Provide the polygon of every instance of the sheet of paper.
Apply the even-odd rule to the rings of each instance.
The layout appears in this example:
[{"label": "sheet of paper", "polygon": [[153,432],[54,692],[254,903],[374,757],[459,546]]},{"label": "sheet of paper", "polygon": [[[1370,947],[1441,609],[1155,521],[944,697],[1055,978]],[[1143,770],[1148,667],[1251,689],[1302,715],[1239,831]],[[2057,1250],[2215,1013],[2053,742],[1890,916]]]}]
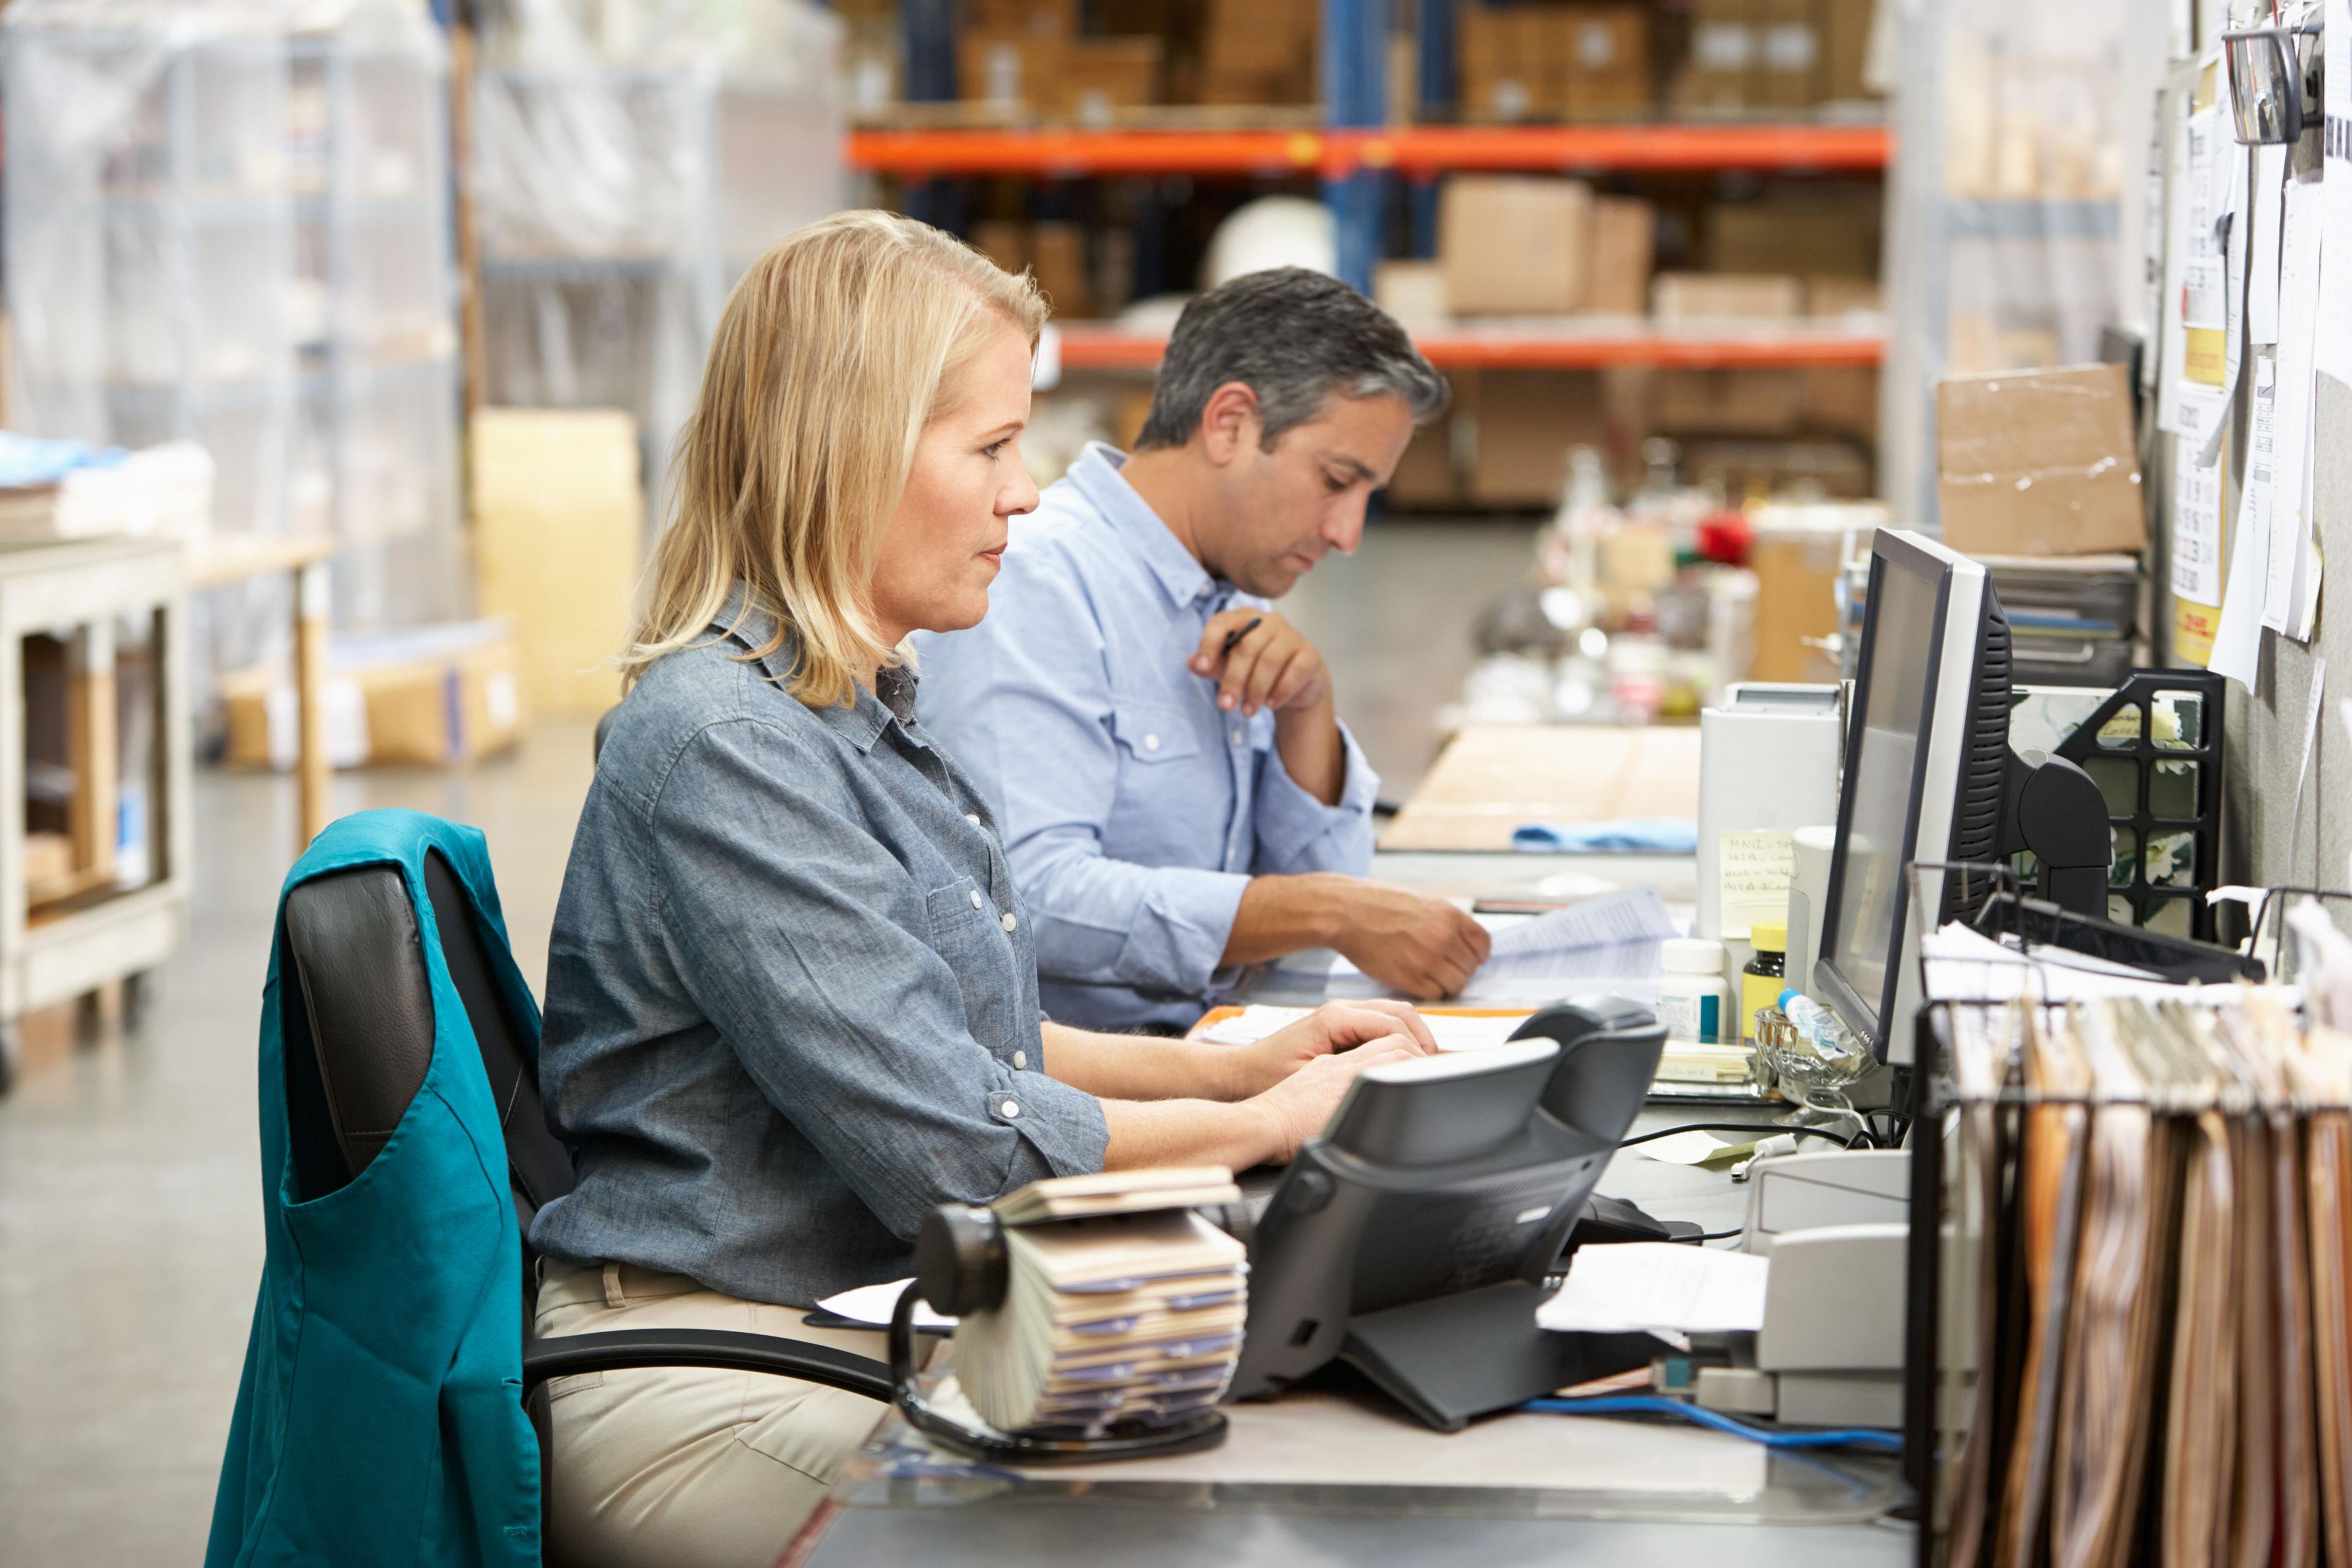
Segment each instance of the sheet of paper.
[{"label": "sheet of paper", "polygon": [[1782,830],[1760,829],[1720,833],[1717,858],[1721,934],[1727,939],[1746,939],[1754,922],[1787,920],[1790,889],[1795,867],[1791,835]]},{"label": "sheet of paper", "polygon": [[2247,268],[2247,336],[2252,344],[2267,345],[2279,342],[2281,228],[2284,203],[2284,184],[2288,148],[2278,143],[2254,147]]},{"label": "sheet of paper", "polygon": [[2200,463],[2198,437],[2185,433],[2175,438],[2172,584],[2176,595],[2195,604],[2212,605],[2220,603],[2222,475],[2219,467]]},{"label": "sheet of paper", "polygon": [[1616,1332],[1665,1330],[1682,1333],[1753,1331],[1762,1329],[1770,1258],[1685,1244],[1654,1242],[1580,1247],[1560,1291],[1537,1310],[1538,1325],[1553,1331]]},{"label": "sheet of paper", "polygon": [[2243,505],[2232,542],[2227,584],[2207,668],[2252,691],[2254,687],[2263,626],[2266,557],[2270,545],[2267,531],[2252,526]]},{"label": "sheet of paper", "polygon": [[2274,409],[2272,516],[2265,581],[2281,584],[2276,598],[2265,588],[2262,623],[2280,631],[2291,625],[2295,603],[2294,575],[2303,549],[2297,541],[2307,536],[2306,476],[2312,465],[2313,394],[2322,268],[2323,191],[2317,183],[2290,179],[2286,187],[2282,227],[2281,334],[2277,358]]},{"label": "sheet of paper", "polygon": [[2210,173],[2210,138],[2203,133],[2203,123],[2192,113],[2172,121],[2167,141],[2168,197],[2162,216],[2166,226],[2163,279],[2155,322],[2158,339],[2158,425],[2166,433],[2193,435],[2201,442],[2204,427],[2201,418],[2190,426],[2191,410],[2185,406],[2198,394],[2210,397],[2210,389],[2193,384],[2187,372],[2187,338],[2185,314],[2193,234]]},{"label": "sheet of paper", "polygon": [[[914,1281],[910,1279],[856,1288],[819,1300],[817,1308],[856,1321],[887,1329],[901,1295]],[[958,1320],[938,1313],[926,1302],[918,1302],[913,1321],[917,1328],[953,1328]]]},{"label": "sheet of paper", "polygon": [[[1505,1016],[1475,1016],[1423,1012],[1423,1018],[1441,1051],[1482,1049],[1504,1044],[1528,1015],[1517,1012]],[[1254,1004],[1245,1006],[1241,1013],[1202,1032],[1201,1039],[1218,1044],[1251,1044],[1308,1016],[1311,1008]]]},{"label": "sheet of paper", "polygon": [[[2324,103],[2326,133],[2322,137],[2326,244],[2340,260],[2352,260],[2352,139],[2345,131],[2352,121],[2352,0],[2323,0]],[[2316,369],[2352,385],[2352,266],[2340,266],[2332,280],[2323,271],[2321,306],[2315,321]],[[2293,332],[2292,317],[2284,320],[2282,333]]]},{"label": "sheet of paper", "polygon": [[1704,1131],[1690,1131],[1633,1145],[1633,1152],[1647,1158],[1677,1165],[1696,1166],[1712,1162],[1738,1160],[1753,1153],[1757,1142],[1753,1140],[1743,1143],[1724,1142]]},{"label": "sheet of paper", "polygon": [[1660,940],[1680,934],[1654,887],[1639,887],[1585,900],[1520,922],[1494,935],[1489,960],[1526,957],[1630,942]]},{"label": "sheet of paper", "polygon": [[[2244,300],[2247,250],[2248,150],[2229,140],[2215,156],[2216,184],[2223,190],[2215,221],[2220,226],[2224,264],[2224,360],[2220,394],[2224,407],[2235,397],[2244,356]],[[2230,420],[2225,416],[2213,419],[2197,458],[2200,466],[2215,466]],[[2224,127],[2229,123],[2224,74],[2222,108]]]}]

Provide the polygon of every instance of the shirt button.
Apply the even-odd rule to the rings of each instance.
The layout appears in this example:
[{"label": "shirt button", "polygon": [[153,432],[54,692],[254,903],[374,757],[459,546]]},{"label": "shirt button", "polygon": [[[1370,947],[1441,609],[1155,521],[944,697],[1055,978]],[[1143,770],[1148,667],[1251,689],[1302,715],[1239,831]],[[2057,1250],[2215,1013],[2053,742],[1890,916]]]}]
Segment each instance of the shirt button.
[{"label": "shirt button", "polygon": [[1002,1102],[1000,1109],[1003,1115],[1008,1118],[1014,1118],[1018,1116],[1020,1109],[1016,1101],[1010,1100]]},{"label": "shirt button", "polygon": [[1000,918],[1000,923],[1003,930],[1008,933],[1014,931],[1017,926],[1016,916],[1010,912],[1005,912]]},{"label": "shirt button", "polygon": [[1145,750],[1149,752],[1156,752],[1160,748],[1161,742],[1160,737],[1155,733],[1147,733],[1143,738],[1143,745]]},{"label": "shirt button", "polygon": [[970,897],[971,905],[976,910],[983,907],[983,899],[980,891],[975,889],[971,892]]},{"label": "shirt button", "polygon": [[1026,1055],[1024,1050],[1016,1050],[1013,1054],[1012,1058],[1013,1066],[1017,1069],[1026,1069]]},{"label": "shirt button", "polygon": [[966,814],[965,818],[969,823],[976,827],[982,826],[981,817],[976,814]]},{"label": "shirt button", "polygon": [[1244,731],[1239,728],[1235,728],[1231,732],[1231,737],[1234,744],[1238,747],[1245,744],[1246,739]]}]

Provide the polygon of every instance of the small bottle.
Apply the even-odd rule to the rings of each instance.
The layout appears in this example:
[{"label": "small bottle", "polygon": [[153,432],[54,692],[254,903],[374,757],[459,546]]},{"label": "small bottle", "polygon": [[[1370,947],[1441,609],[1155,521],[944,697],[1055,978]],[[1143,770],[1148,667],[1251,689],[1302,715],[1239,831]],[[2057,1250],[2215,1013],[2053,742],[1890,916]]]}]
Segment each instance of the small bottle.
[{"label": "small bottle", "polygon": [[1721,942],[1707,939],[1671,938],[1661,943],[1664,974],[1660,984],[1658,1015],[1671,1040],[1714,1044],[1720,1043],[1734,1013],[1730,988],[1725,977],[1726,950]]},{"label": "small bottle", "polygon": [[1785,953],[1788,929],[1784,921],[1755,921],[1748,937],[1755,952],[1741,973],[1739,1002],[1742,1037],[1747,1043],[1754,1044],[1758,1037],[1757,1016],[1759,1011],[1776,1007],[1780,994],[1785,987]]}]

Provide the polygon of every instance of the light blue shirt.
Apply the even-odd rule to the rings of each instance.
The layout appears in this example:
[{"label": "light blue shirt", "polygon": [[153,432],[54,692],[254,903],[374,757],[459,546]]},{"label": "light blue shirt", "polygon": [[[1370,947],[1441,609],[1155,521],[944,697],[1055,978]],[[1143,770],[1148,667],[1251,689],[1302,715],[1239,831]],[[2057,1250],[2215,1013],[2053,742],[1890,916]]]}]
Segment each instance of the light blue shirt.
[{"label": "light blue shirt", "polygon": [[1020,897],[1032,914],[1043,1003],[1050,1017],[1083,1027],[1187,1026],[1228,992],[1239,971],[1219,965],[1244,889],[1253,875],[1368,871],[1378,777],[1343,727],[1347,773],[1338,805],[1327,806],[1291,780],[1275,749],[1273,717],[1221,713],[1214,683],[1187,668],[1209,618],[1232,606],[1268,607],[1206,572],[1119,474],[1124,455],[1094,443],[1028,517],[1015,519],[985,620],[971,631],[918,635],[919,722],[991,799]]}]

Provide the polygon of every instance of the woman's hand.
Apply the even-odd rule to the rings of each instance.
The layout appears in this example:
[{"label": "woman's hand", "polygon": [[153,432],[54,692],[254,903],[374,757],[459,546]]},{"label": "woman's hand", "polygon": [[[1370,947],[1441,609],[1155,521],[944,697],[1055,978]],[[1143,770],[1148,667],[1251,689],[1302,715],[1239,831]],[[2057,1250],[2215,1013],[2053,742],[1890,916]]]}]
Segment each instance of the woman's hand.
[{"label": "woman's hand", "polygon": [[1368,1068],[1411,1059],[1431,1053],[1429,1048],[1404,1034],[1387,1035],[1347,1050],[1308,1058],[1280,1082],[1248,1102],[1263,1111],[1271,1142],[1264,1156],[1265,1163],[1284,1163],[1294,1158],[1302,1144],[1323,1131],[1355,1078]]},{"label": "woman's hand", "polygon": [[1426,1022],[1411,1004],[1393,1000],[1375,999],[1327,1004],[1299,1021],[1270,1034],[1252,1045],[1236,1048],[1242,1073],[1234,1099],[1252,1097],[1280,1084],[1312,1063],[1372,1042],[1394,1038],[1409,1048],[1409,1054],[1433,1054],[1437,1047]]}]

